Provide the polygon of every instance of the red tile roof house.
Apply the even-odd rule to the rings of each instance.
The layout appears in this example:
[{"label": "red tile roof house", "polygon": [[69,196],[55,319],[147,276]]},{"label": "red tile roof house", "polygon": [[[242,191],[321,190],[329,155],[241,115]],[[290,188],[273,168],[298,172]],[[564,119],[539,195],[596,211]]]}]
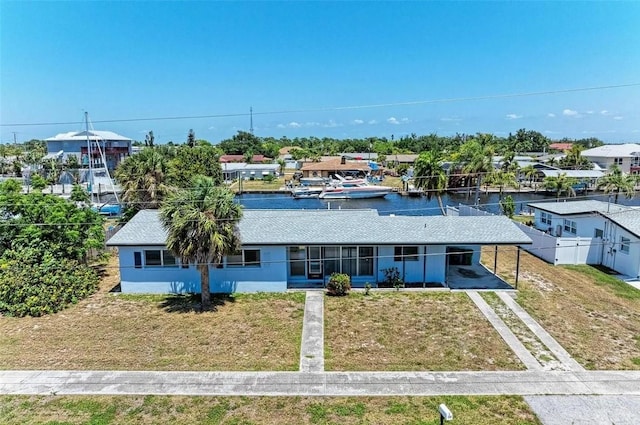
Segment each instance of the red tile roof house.
[{"label": "red tile roof house", "polygon": [[572,148],[573,144],[571,143],[553,143],[549,145],[549,149],[560,151],[570,150]]},{"label": "red tile roof house", "polygon": [[[221,158],[218,160],[222,163],[236,163],[245,162],[245,155],[233,154],[226,154],[219,157]],[[273,161],[272,158],[265,157],[264,155],[253,155],[251,162],[254,163],[262,163],[269,162]]]}]

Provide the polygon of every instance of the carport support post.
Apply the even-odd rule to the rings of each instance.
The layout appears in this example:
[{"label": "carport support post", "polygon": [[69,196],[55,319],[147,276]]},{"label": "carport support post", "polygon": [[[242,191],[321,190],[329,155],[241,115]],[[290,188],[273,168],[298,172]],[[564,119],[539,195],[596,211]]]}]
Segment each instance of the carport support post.
[{"label": "carport support post", "polygon": [[520,256],[521,250],[520,246],[517,246],[517,250],[516,267],[515,285],[515,289],[518,289],[519,272],[520,266]]},{"label": "carport support post", "polygon": [[497,244],[494,248],[494,264],[493,271],[494,275],[496,275],[497,269],[497,258],[498,252],[498,248]]}]

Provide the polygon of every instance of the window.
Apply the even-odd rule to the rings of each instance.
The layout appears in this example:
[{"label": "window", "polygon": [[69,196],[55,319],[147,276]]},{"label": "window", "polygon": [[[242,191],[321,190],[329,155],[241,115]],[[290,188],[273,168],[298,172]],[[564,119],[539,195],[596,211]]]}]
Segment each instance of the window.
[{"label": "window", "polygon": [[137,268],[142,268],[142,253],[140,252],[134,252],[134,267]]},{"label": "window", "polygon": [[373,275],[373,255],[374,251],[373,247],[359,247],[358,257],[359,265],[358,263],[359,271],[359,275],[363,275],[367,276],[369,275]]},{"label": "window", "polygon": [[232,254],[227,255],[227,267],[260,267],[261,262],[260,257],[260,250],[254,249],[245,249]]},{"label": "window", "polygon": [[291,276],[304,276],[305,274],[306,247],[289,247],[289,270]]},{"label": "window", "polygon": [[398,247],[398,246],[394,248],[394,261],[398,262],[403,261],[418,261],[418,247],[414,246],[408,246]]},{"label": "window", "polygon": [[630,249],[630,242],[631,242],[629,238],[621,237],[620,244],[620,251],[628,254]]},{"label": "window", "polygon": [[162,265],[162,259],[161,252],[163,251],[157,250],[146,250],[145,252],[144,250],[145,258],[145,266],[148,267],[161,267]]},{"label": "window", "polygon": [[549,225],[553,224],[552,223],[552,216],[550,213],[542,212],[541,213],[541,217],[540,219],[541,223]]},{"label": "window", "polygon": [[[176,258],[167,250],[144,250],[144,267],[179,267]],[[134,253],[134,262],[136,268],[140,268],[137,262],[139,258],[140,253]]]},{"label": "window", "polygon": [[623,158],[614,158],[614,164],[617,165],[621,166],[623,163]]},{"label": "window", "polygon": [[577,230],[577,225],[575,221],[565,219],[564,222],[564,231],[565,231],[572,234],[576,234]]}]

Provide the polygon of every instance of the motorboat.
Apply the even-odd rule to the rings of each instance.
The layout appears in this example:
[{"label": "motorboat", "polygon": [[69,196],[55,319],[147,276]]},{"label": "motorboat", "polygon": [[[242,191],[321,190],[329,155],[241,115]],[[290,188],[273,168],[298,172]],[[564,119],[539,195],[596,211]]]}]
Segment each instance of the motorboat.
[{"label": "motorboat", "polygon": [[380,198],[385,196],[393,191],[393,188],[387,186],[371,185],[364,179],[351,179],[336,175],[336,179],[331,182],[318,196],[321,199],[359,199]]},{"label": "motorboat", "polygon": [[319,196],[325,188],[324,186],[312,186],[303,185],[295,187],[291,190],[292,195],[295,199],[308,198],[318,198]]}]

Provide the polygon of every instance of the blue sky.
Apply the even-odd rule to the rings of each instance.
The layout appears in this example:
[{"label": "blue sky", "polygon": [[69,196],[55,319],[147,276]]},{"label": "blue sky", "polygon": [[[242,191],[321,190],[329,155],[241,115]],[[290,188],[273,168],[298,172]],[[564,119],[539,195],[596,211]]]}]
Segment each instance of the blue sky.
[{"label": "blue sky", "polygon": [[[13,126],[8,124],[82,121],[84,110],[89,112],[91,121],[162,117],[244,114],[254,107],[254,132],[260,136],[363,137],[437,133],[442,135],[483,132],[505,135],[522,127],[539,131],[553,138],[597,137],[608,142],[640,141],[640,86],[532,96],[396,105],[407,102],[478,97],[640,83],[640,2],[187,2],[110,1],[106,2],[38,2],[2,0],[0,8],[0,140],[40,138],[83,128],[82,124]],[[114,131],[140,141],[152,129],[158,141],[183,141],[191,127],[199,138],[217,142],[249,127],[249,116],[215,118],[94,123],[94,129]],[[391,106],[334,109],[343,106],[364,106],[382,104]],[[271,114],[280,111],[303,111]]]}]

